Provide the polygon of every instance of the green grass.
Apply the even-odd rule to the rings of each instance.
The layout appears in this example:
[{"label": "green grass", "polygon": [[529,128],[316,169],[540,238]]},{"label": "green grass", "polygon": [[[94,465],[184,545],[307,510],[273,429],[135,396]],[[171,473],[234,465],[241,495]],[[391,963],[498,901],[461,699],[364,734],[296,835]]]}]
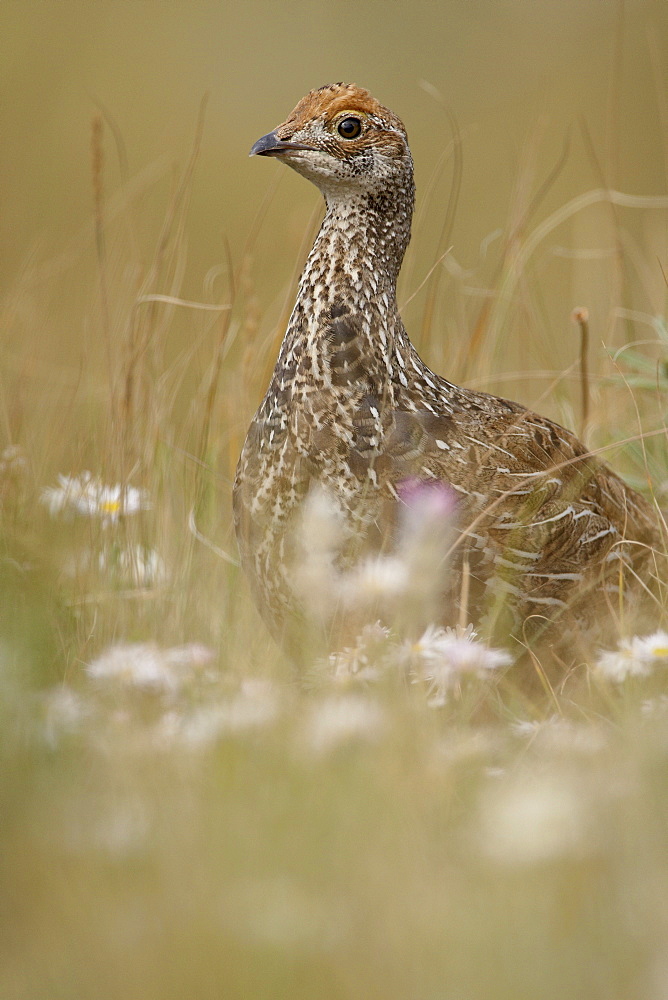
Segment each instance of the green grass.
[{"label": "green grass", "polygon": [[[264,631],[236,566],[230,511],[231,482],[246,426],[266,386],[294,290],[293,264],[301,248],[273,247],[288,284],[280,301],[266,302],[254,261],[266,232],[254,225],[246,245],[203,281],[199,304],[184,294],[188,202],[196,153],[174,185],[160,233],[141,229],[142,180],[106,197],[102,132],[95,126],[95,211],[90,228],[53,260],[32,259],[4,304],[0,420],[6,450],[0,465],[3,570],[0,578],[1,872],[0,996],[10,998],[222,997],[499,998],[659,998],[668,990],[666,956],[668,869],[665,665],[659,661],[653,675],[615,686],[579,660],[568,687],[530,693],[518,677],[502,684],[475,679],[441,709],[430,708],[425,686],[398,672],[377,685],[333,677],[322,663],[302,685]],[[532,201],[521,190],[509,223],[475,274],[464,273],[451,259],[420,287],[431,266],[416,255],[408,262],[407,321],[426,360],[450,378],[516,397],[574,428],[579,421],[578,332],[568,317],[577,306],[592,306],[588,442],[649,495],[665,502],[666,284],[642,232],[666,226],[666,199],[648,199],[639,207],[598,205],[614,252],[592,270],[578,244],[567,262],[550,251],[570,238],[556,214],[536,222],[522,207]],[[105,525],[99,518],[52,518],[40,498],[59,474],[78,475],[86,468],[107,483],[147,489],[152,508]],[[94,679],[88,669],[118,643],[153,643],[134,654],[164,667],[164,650],[199,642],[210,652],[186,651],[172,685]],[[158,552],[163,571],[152,579],[138,576],[137,550]],[[591,279],[591,302],[571,301],[564,291]]]}]

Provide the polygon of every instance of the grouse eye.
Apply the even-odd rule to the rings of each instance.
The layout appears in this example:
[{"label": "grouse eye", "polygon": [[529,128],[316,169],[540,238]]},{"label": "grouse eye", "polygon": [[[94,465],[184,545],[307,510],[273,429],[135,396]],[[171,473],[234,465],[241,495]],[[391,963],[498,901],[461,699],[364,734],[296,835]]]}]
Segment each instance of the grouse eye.
[{"label": "grouse eye", "polygon": [[353,117],[346,117],[338,124],[338,131],[341,136],[346,139],[353,139],[360,135],[362,128],[362,124],[359,118]]}]

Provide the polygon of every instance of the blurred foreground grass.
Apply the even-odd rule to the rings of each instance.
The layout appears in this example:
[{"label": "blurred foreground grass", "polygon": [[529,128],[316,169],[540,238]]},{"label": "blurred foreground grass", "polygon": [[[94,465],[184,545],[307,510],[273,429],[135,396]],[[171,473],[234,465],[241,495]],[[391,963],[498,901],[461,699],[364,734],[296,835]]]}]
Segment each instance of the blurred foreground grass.
[{"label": "blurred foreground grass", "polygon": [[666,992],[667,774],[666,708],[641,717],[631,710],[613,723],[587,718],[575,723],[557,719],[518,729],[502,724],[478,728],[457,724],[456,712],[441,720],[404,699],[340,693],[312,698],[256,687],[229,698],[227,711],[182,722],[186,707],[178,702],[170,718],[151,723],[138,708],[114,707],[104,719],[80,717],[74,705],[35,704],[19,738],[6,723],[3,762],[3,956],[0,986],[4,997],[244,997],[248,996],[335,997],[664,997]]},{"label": "blurred foreground grass", "polygon": [[[0,997],[140,997],[588,998],[664,998],[668,992],[668,787],[668,713],[665,653],[655,656],[653,673],[614,684],[587,663],[573,663],[571,685],[540,696],[478,680],[436,710],[414,677],[337,677],[322,663],[304,689],[266,637],[239,577],[230,527],[230,481],[245,429],[268,378],[294,288],[268,303],[254,265],[263,208],[243,250],[206,275],[197,303],[183,297],[188,204],[196,155],[173,182],[161,233],[140,231],[140,207],[152,183],[150,170],[112,194],[104,191],[109,139],[98,121],[93,128],[94,219],[56,260],[30,259],[3,308],[0,489],[2,532],[0,663],[2,912]],[[568,314],[589,302],[544,294],[547,282],[585,290],[602,316],[593,338],[587,443],[595,448],[630,439],[625,447],[604,453],[634,484],[665,501],[666,284],[666,197],[612,206],[604,196],[588,207],[575,202],[534,225],[536,179],[526,167],[506,224],[477,272],[465,271],[450,254],[432,272],[417,255],[408,262],[403,296],[419,348],[437,371],[523,400],[573,427],[579,422],[578,340]],[[61,491],[86,469],[108,490],[93,490],[88,509],[71,510]],[[72,293],[80,298],[80,329],[65,335],[59,325],[59,299]],[[280,247],[286,274],[301,249]]]}]

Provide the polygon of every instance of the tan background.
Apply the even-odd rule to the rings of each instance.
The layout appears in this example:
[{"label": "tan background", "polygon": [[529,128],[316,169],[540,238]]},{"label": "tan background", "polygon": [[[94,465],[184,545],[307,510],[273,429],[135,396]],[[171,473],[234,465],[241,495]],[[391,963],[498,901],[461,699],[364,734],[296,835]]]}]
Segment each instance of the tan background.
[{"label": "tan background", "polygon": [[[247,231],[254,210],[273,177],[272,167],[244,159],[250,144],[283,117],[307,89],[335,79],[351,80],[367,87],[405,119],[414,150],[420,194],[450,136],[436,102],[418,84],[423,78],[440,91],[465,133],[464,182],[455,235],[455,252],[464,265],[474,261],[480,240],[504,221],[523,143],[540,120],[545,122],[540,158],[544,174],[555,161],[569,125],[573,130],[571,161],[552,197],[556,203],[594,181],[577,129],[582,115],[614,184],[638,194],[665,191],[666,167],[652,58],[665,61],[668,44],[668,5],[657,0],[628,0],[623,9],[621,51],[616,55],[620,5],[592,0],[491,0],[387,3],[331,2],[325,6],[298,0],[285,4],[254,0],[241,3],[176,0],[5,2],[0,12],[0,49],[2,141],[0,145],[2,280],[5,285],[37,242],[54,250],[88,218],[90,207],[89,125],[98,100],[114,118],[124,138],[131,174],[162,157],[184,162],[201,96],[210,93],[204,142],[193,194],[190,269],[194,273],[219,259],[223,232],[233,243]],[[285,176],[271,224],[290,227],[290,207],[309,199],[298,179]],[[613,82],[615,59],[622,76]]]},{"label": "tan background", "polygon": [[[418,218],[400,290],[408,328],[427,361],[439,372],[502,392],[576,426],[577,387],[562,381],[557,407],[550,375],[577,361],[577,339],[568,318],[574,305],[586,305],[592,313],[593,370],[603,372],[602,342],[615,347],[645,335],[644,324],[626,330],[612,309],[619,304],[655,317],[665,310],[666,211],[589,209],[550,233],[523,274],[527,292],[515,297],[515,311],[467,366],[461,363],[490,289],[497,287],[500,257],[514,223],[555,167],[569,136],[568,156],[521,239],[553,211],[584,191],[607,184],[632,194],[665,195],[668,172],[668,4],[659,0],[627,0],[625,4],[583,0],[493,0],[379,3],[235,2],[4,1],[0,9],[0,173],[0,293],[10,304],[3,332],[5,355],[15,372],[24,372],[28,354],[41,405],[56,380],[71,385],[106,365],[96,301],[99,277],[92,228],[91,120],[104,108],[104,188],[112,347],[120,358],[134,293],[154,254],[177,174],[187,163],[201,98],[209,93],[202,146],[190,191],[180,295],[209,302],[225,301],[230,291],[220,276],[207,285],[207,276],[223,271],[227,250],[249,281],[240,305],[244,327],[236,343],[252,353],[254,383],[242,389],[226,465],[231,475],[238,443],[270,370],[305,235],[319,204],[318,193],[278,164],[246,158],[252,142],[282,120],[306,90],[338,78],[362,84],[405,119],[416,163]],[[435,321],[427,335],[422,326],[426,288],[415,294],[434,262],[452,178],[451,132],[442,103],[455,115],[463,140],[462,186],[451,236],[451,271],[443,278]],[[200,315],[177,310],[165,339],[165,367],[179,360],[181,346],[201,335],[200,370],[215,349]],[[121,138],[132,188],[131,228],[111,212],[122,174],[109,121]],[[613,258],[626,237],[624,289]],[[232,373],[245,361],[236,345],[227,361]],[[176,413],[188,405],[195,385],[186,383]],[[260,230],[253,229],[258,211],[271,194]]]}]

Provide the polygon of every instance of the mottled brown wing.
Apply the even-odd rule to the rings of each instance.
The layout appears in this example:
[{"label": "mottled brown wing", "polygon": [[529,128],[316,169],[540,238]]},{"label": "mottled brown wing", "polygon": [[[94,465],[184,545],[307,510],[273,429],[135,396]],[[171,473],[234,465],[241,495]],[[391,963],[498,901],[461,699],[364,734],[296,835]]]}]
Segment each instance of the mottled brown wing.
[{"label": "mottled brown wing", "polygon": [[[472,417],[466,413],[443,416],[426,411],[393,411],[382,454],[374,458],[368,448],[365,461],[389,479],[395,490],[402,479],[413,477],[436,478],[450,485],[460,495],[460,548],[466,547],[473,575],[489,590],[509,595],[515,601],[519,615],[549,613],[568,604],[579,589],[609,580],[612,589],[618,583],[620,560],[631,563],[643,558],[642,542],[648,547],[657,542],[657,525],[652,508],[605,465],[592,457],[569,431],[515,404],[509,404],[504,412]],[[630,554],[623,542],[627,536],[641,542]]]}]

